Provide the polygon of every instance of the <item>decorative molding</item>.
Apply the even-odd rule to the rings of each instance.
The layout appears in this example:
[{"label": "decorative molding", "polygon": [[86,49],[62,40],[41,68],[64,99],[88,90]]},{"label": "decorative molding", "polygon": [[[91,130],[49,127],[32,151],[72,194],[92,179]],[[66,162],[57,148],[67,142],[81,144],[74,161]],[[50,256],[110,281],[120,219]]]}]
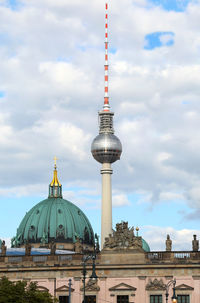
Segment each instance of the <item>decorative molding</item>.
[{"label": "decorative molding", "polygon": [[[64,285],[60,287],[55,290],[57,292],[69,292],[69,287],[65,285]],[[75,289],[71,288],[71,292],[75,291],[73,290]]]},{"label": "decorative molding", "polygon": [[37,286],[37,290],[41,291],[42,292],[49,292],[49,289],[45,288],[47,287],[41,286]]},{"label": "decorative molding", "polygon": [[173,276],[165,276],[165,279],[168,280],[172,280],[173,278]]},{"label": "decorative molding", "polygon": [[[100,291],[100,287],[97,285],[97,281],[93,281],[92,279],[88,279],[90,280],[86,283],[85,290],[87,292],[95,292]],[[83,286],[81,286],[80,290],[83,291]]]},{"label": "decorative molding", "polygon": [[109,291],[135,291],[138,289],[130,285],[123,283],[121,283],[117,285],[110,288],[109,287]]},{"label": "decorative molding", "polygon": [[182,284],[175,287],[176,290],[187,290],[191,291],[195,289],[194,288],[185,284]]},{"label": "decorative molding", "polygon": [[146,280],[146,276],[138,276],[138,279],[141,280]]},{"label": "decorative molding", "polygon": [[80,281],[82,279],[79,277],[74,277],[74,281]]},{"label": "decorative molding", "polygon": [[166,285],[164,284],[162,279],[159,280],[155,278],[152,282],[151,278],[146,286],[146,290],[150,291],[155,290],[166,290]]},{"label": "decorative molding", "polygon": [[192,276],[193,280],[200,280],[200,276]]}]

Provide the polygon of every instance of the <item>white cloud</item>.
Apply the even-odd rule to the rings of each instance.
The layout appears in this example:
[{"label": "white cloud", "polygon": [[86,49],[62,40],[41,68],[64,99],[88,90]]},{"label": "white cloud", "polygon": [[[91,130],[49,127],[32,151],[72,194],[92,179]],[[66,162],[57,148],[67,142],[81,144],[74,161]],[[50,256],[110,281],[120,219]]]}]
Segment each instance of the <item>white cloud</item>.
[{"label": "white cloud", "polygon": [[[6,7],[0,6],[0,27],[4,37],[0,36],[0,90],[5,91],[5,97],[0,99],[1,106],[0,127],[0,160],[1,166],[0,195],[9,196],[14,194],[16,187],[21,195],[32,195],[34,186],[46,183],[49,178],[51,162],[55,154],[60,159],[58,164],[62,178],[66,184],[84,184],[86,191],[90,192],[95,185],[100,190],[100,165],[93,160],[90,151],[91,140],[98,134],[97,110],[101,109],[103,100],[104,48],[104,5],[101,0],[89,1],[57,1],[47,0],[43,1],[23,0],[23,6],[15,12]],[[172,199],[185,200],[192,211],[200,209],[198,186],[200,182],[199,153],[200,146],[199,133],[200,126],[199,113],[200,77],[199,54],[200,47],[199,28],[200,2],[190,4],[186,12],[177,13],[165,11],[158,7],[149,7],[146,1],[121,1],[110,2],[109,21],[109,45],[117,51],[109,56],[110,72],[109,86],[111,106],[115,112],[114,125],[116,132],[123,144],[123,152],[121,161],[113,165],[114,173],[114,192],[113,202],[115,206],[128,205],[132,202],[127,198],[128,193],[143,192],[145,201],[152,204]],[[144,50],[145,36],[155,31],[174,32],[174,45],[169,48],[160,48],[150,51]],[[81,203],[90,205],[90,199],[82,192],[74,196],[80,198]],[[97,206],[100,201],[94,197]],[[163,36],[162,40],[171,38]]]},{"label": "white cloud", "polygon": [[130,202],[128,198],[125,194],[114,194],[112,198],[113,202],[112,205],[113,203],[113,207],[119,207],[127,205],[127,206],[130,205]]}]

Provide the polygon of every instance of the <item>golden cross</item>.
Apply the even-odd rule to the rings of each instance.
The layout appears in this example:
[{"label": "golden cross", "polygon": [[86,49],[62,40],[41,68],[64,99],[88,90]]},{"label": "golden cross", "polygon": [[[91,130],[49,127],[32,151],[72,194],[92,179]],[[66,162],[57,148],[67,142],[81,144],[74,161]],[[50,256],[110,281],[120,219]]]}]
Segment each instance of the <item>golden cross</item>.
[{"label": "golden cross", "polygon": [[55,155],[54,160],[55,168],[56,166],[56,162],[58,159]]}]

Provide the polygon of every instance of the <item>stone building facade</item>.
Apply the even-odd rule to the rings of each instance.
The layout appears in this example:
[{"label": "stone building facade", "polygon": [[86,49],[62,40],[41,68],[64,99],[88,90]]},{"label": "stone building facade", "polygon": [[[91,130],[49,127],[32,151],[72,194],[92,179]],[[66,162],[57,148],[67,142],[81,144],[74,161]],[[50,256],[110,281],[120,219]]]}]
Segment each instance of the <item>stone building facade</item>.
[{"label": "stone building facade", "polygon": [[[98,279],[94,281],[90,278],[92,271],[92,261],[88,260],[86,264],[86,302],[91,303],[97,302],[102,303],[162,303],[166,302],[166,286],[169,281],[176,279],[176,294],[180,303],[200,303],[200,253],[193,244],[193,251],[170,251],[166,242],[166,251],[145,251],[143,248],[142,238],[134,234],[133,229],[128,228],[127,222],[122,223],[117,224],[116,228],[106,241],[104,247],[100,252],[96,252],[96,272]],[[38,249],[33,255],[33,248],[30,254],[22,255],[13,254],[9,256],[9,251],[2,253],[0,257],[0,276],[6,276],[13,281],[20,280],[34,281],[38,282],[38,288],[42,291],[48,290],[62,303],[68,302],[69,296],[69,278],[72,282],[71,293],[71,303],[81,303],[83,300],[83,257],[87,252],[81,253],[65,251],[55,251],[41,254]],[[169,303],[172,295],[172,287],[169,290]]]}]

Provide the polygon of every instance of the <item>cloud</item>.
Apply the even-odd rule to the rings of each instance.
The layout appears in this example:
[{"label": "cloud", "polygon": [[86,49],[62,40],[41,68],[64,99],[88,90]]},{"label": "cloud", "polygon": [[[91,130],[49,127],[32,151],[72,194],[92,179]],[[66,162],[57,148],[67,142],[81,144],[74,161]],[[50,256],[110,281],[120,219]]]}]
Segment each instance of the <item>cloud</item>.
[{"label": "cloud", "polygon": [[[52,171],[53,157],[57,155],[59,171],[66,195],[71,200],[90,207],[93,198],[95,207],[99,207],[100,183],[100,165],[91,157],[90,148],[92,140],[98,133],[98,124],[97,111],[102,108],[104,92],[104,6],[100,0],[90,1],[43,1],[23,0],[20,7],[16,10],[11,9],[4,0],[0,3],[0,37],[7,37],[1,40],[0,55],[0,102],[1,106],[0,125],[0,160],[1,166],[0,195],[9,197],[17,192],[22,196],[32,195],[35,189],[39,194],[45,195]],[[122,159],[113,165],[113,185],[114,193],[113,202],[116,207],[128,205],[133,202],[127,195],[141,192],[144,199],[151,207],[174,200],[188,206],[183,219],[187,219],[200,209],[198,187],[200,183],[199,152],[200,147],[199,134],[200,123],[199,116],[200,75],[199,58],[200,43],[199,34],[199,2],[188,3],[181,12],[163,9],[164,2],[160,5],[152,5],[147,1],[116,1],[110,3],[109,18],[109,45],[112,50],[109,54],[109,90],[111,106],[115,112],[114,125],[116,134],[123,143]],[[153,33],[162,47],[152,47],[151,51],[144,50],[144,38]],[[89,196],[95,186],[98,191]],[[74,188],[68,188],[71,183]],[[88,194],[83,193],[83,188]]]},{"label": "cloud", "polygon": [[112,198],[113,202],[113,207],[117,207],[126,206],[130,205],[130,202],[128,198],[125,194],[114,194]]}]

